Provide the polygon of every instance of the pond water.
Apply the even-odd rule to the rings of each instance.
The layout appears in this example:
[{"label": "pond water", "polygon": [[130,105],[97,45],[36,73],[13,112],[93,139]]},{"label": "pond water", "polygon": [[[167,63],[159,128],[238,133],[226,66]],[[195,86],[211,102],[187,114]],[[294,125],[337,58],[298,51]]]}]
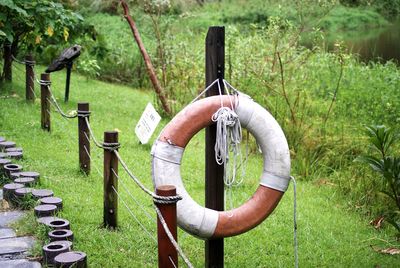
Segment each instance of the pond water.
[{"label": "pond water", "polygon": [[[343,36],[337,35],[336,40],[342,40],[351,53],[359,55],[360,59],[365,62],[376,61],[384,62],[392,60],[400,64],[400,20],[397,20],[387,27],[378,29],[370,29],[365,31],[352,34],[347,34]],[[333,49],[333,41],[328,44],[328,49]]]}]

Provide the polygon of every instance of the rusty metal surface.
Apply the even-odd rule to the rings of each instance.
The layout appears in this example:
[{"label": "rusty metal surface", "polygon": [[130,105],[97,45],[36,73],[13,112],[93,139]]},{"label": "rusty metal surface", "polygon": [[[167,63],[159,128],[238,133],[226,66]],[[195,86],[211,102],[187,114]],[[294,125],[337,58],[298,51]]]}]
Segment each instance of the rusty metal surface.
[{"label": "rusty metal surface", "polygon": [[85,253],[76,251],[73,251],[69,252],[63,253],[55,257],[55,261],[56,267],[67,267],[86,268],[87,266],[87,257]]},{"label": "rusty metal surface", "polygon": [[74,236],[72,231],[68,229],[55,229],[57,230],[50,231],[48,234],[48,236],[52,242],[57,241],[62,241],[66,240],[68,241],[72,241],[74,240]]},{"label": "rusty metal surface", "polygon": [[55,214],[57,210],[57,206],[53,205],[37,205],[39,206],[35,206],[34,211],[35,216],[38,217],[42,217],[51,216],[55,215]]}]

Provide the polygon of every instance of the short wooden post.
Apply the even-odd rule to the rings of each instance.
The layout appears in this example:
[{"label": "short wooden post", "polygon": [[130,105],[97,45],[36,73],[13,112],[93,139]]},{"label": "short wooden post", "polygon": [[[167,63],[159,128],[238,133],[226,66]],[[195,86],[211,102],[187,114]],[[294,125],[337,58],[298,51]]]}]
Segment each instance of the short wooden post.
[{"label": "short wooden post", "polygon": [[87,123],[85,117],[89,120],[90,112],[89,107],[89,103],[78,103],[77,109],[78,123],[79,155],[79,165],[81,171],[88,175],[90,172],[90,135]]},{"label": "short wooden post", "polygon": [[47,84],[45,83],[50,83],[50,74],[48,73],[42,73],[41,76],[41,123],[41,127],[43,130],[50,131],[51,127],[50,112],[50,92]]},{"label": "short wooden post", "polygon": [[[178,255],[177,251],[174,246],[171,242],[167,235],[158,216],[157,219],[157,223],[158,245],[158,268],[171,268],[178,267]],[[176,203],[162,204],[156,202],[156,205],[160,211],[171,233],[177,242],[177,218]],[[172,185],[162,185],[156,188],[156,194],[162,196],[176,196],[176,187]]]},{"label": "short wooden post", "polygon": [[32,55],[28,55],[25,57],[26,75],[26,100],[29,102],[34,102],[35,98],[34,87],[34,59]]},{"label": "short wooden post", "polygon": [[[110,150],[104,149],[104,209],[103,213],[104,219],[104,226],[111,228],[117,228],[118,224],[118,194],[117,196],[118,188],[118,181],[117,177],[118,171],[118,160],[115,154]],[[104,144],[118,144],[118,132],[114,131],[104,132]]]},{"label": "short wooden post", "polygon": [[[216,125],[214,124],[206,128],[205,141],[205,186],[206,190],[205,197],[205,206],[208,208],[220,211],[224,210],[224,182],[223,178],[224,170],[224,166],[218,164],[215,160],[215,153],[214,148],[216,140]],[[206,64],[205,68],[206,76],[206,86],[210,85],[215,79],[220,79],[221,90],[224,90],[223,82],[224,74],[225,50],[225,27],[210,27],[208,31],[205,43],[206,53]],[[224,241],[222,237],[217,239],[207,239],[205,242],[205,267],[224,267]],[[218,85],[216,83],[206,94],[206,96],[219,95]]]}]

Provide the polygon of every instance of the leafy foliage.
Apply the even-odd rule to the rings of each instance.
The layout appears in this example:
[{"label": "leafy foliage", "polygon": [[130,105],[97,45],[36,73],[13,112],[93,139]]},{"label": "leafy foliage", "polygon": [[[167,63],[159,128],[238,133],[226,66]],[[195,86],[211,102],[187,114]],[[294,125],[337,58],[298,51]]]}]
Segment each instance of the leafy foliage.
[{"label": "leafy foliage", "polygon": [[395,142],[399,140],[399,135],[393,132],[393,130],[382,125],[377,126],[370,126],[366,127],[367,131],[366,132],[373,149],[378,152],[379,156],[371,155],[366,155],[358,157],[356,160],[367,164],[376,172],[380,174],[389,189],[381,192],[393,200],[398,208],[397,210],[391,212],[389,216],[389,221],[400,233],[400,157],[392,156],[388,155],[394,146]]},{"label": "leafy foliage", "polygon": [[32,50],[36,49],[41,50],[45,46],[50,43],[66,42],[72,38],[77,36],[84,30],[90,30],[84,27],[82,16],[76,13],[66,9],[61,4],[46,0],[35,0],[31,1],[19,0],[5,0],[0,3],[0,24],[3,26],[0,35],[0,42],[8,41],[9,43],[18,42],[25,44],[28,50]]}]

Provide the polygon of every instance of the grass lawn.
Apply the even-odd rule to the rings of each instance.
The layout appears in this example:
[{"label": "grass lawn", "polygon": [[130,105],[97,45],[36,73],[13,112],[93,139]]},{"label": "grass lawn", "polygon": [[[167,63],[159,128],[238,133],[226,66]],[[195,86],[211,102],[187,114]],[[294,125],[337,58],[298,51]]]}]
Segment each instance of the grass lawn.
[{"label": "grass lawn", "polygon": [[[155,267],[157,263],[156,230],[155,215],[150,198],[137,188],[120,167],[120,195],[146,230],[145,232],[120,201],[119,217],[120,229],[112,232],[101,227],[103,206],[102,151],[92,145],[92,173],[87,177],[81,174],[78,170],[77,119],[65,120],[54,111],[52,115],[52,132],[48,133],[40,129],[40,110],[39,99],[32,105],[24,103],[24,73],[16,66],[13,85],[1,89],[0,102],[0,135],[17,142],[24,150],[24,158],[21,162],[25,169],[38,171],[42,175],[40,187],[51,189],[64,200],[64,209],[59,216],[69,220],[75,236],[75,249],[87,252],[90,267]],[[385,226],[378,231],[368,224],[370,219],[363,217],[350,208],[336,185],[298,181],[298,221],[299,267],[399,267],[400,257],[380,254],[374,251],[371,246],[383,248],[400,245],[394,238],[395,233],[391,227]],[[147,187],[152,188],[150,158],[151,145],[140,145],[134,134],[134,127],[147,103],[153,101],[154,95],[146,91],[87,79],[76,74],[72,75],[70,101],[67,105],[62,102],[63,98],[65,73],[52,74],[52,89],[64,110],[75,109],[78,101],[89,101],[92,114],[90,120],[97,139],[101,141],[103,131],[116,129],[120,131],[121,154],[133,172]],[[226,267],[290,267],[294,265],[293,248],[293,189],[291,185],[273,214],[259,226],[243,235],[225,239],[225,257]],[[202,131],[191,141],[184,156],[182,177],[189,192],[200,204],[204,204],[204,154],[203,145],[204,135]],[[249,198],[257,186],[262,167],[261,155],[251,154],[247,169],[247,175],[243,184],[235,189],[233,202],[236,207]],[[184,251],[195,267],[204,266],[204,242],[179,230],[179,241]],[[33,218],[29,217],[19,225],[24,232],[32,231]],[[164,118],[156,131],[158,133],[168,120]],[[37,72],[45,70],[39,66]],[[40,232],[34,232],[41,237]]]}]

